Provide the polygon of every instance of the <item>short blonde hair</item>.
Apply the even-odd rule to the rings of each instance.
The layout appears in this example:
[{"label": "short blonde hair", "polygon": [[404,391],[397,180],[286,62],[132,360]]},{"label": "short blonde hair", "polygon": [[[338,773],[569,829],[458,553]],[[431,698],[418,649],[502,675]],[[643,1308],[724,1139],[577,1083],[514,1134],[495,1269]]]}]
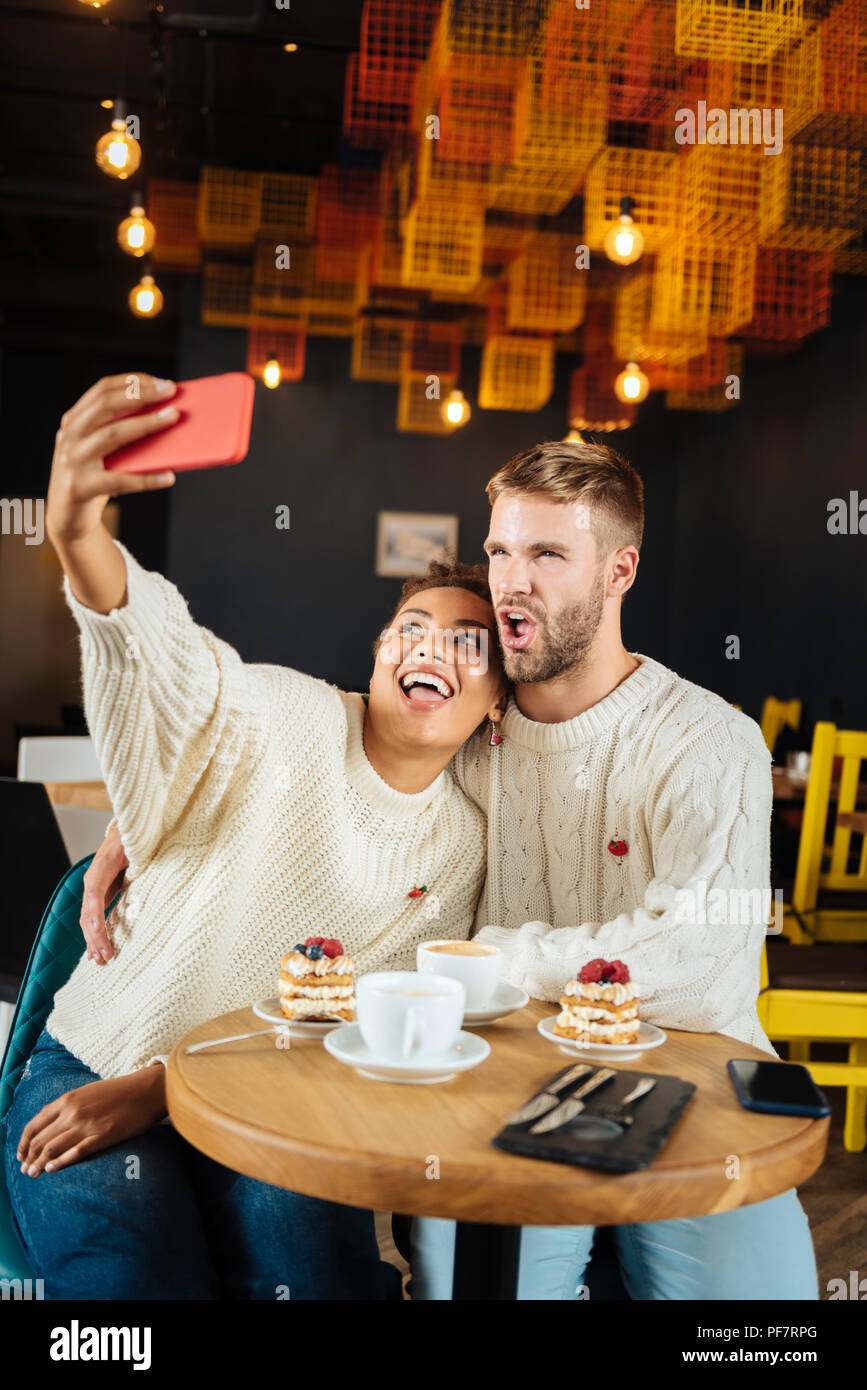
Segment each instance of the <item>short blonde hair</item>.
[{"label": "short blonde hair", "polygon": [[609,446],[583,442],[547,441],[510,459],[488,482],[486,490],[491,507],[503,493],[542,495],[561,503],[581,503],[588,508],[590,530],[593,535],[599,561],[629,544],[640,550],[644,526],[643,484],[639,475],[627,460]]}]

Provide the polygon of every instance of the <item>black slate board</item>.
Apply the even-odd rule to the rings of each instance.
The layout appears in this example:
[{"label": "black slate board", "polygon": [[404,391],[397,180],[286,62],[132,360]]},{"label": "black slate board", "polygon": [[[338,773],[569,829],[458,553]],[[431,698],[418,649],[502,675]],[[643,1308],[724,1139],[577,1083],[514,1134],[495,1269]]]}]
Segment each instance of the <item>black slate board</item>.
[{"label": "black slate board", "polygon": [[[535,1135],[530,1132],[534,1120],[518,1125],[506,1125],[492,1141],[495,1147],[521,1156],[593,1168],[610,1172],[630,1172],[646,1168],[661,1151],[677,1121],[696,1091],[694,1084],[673,1076],[636,1070],[618,1071],[616,1076],[586,1098],[584,1112],[574,1120],[552,1132]],[[633,1123],[616,1134],[603,1134],[598,1117],[599,1111],[622,1100],[640,1079],[652,1075],[658,1082],[653,1090],[629,1107],[634,1117]],[[565,1099],[592,1077],[590,1072],[559,1093],[560,1099]],[[550,1085],[570,1068],[562,1068],[545,1084]]]}]

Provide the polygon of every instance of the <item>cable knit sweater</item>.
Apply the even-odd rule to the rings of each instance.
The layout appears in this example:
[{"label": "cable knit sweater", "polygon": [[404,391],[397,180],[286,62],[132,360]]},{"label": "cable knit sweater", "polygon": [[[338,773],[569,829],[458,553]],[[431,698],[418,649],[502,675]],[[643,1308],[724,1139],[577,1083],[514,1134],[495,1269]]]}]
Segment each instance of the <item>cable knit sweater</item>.
[{"label": "cable knit sweater", "polygon": [[[127,888],[107,923],[117,954],[98,968],[83,956],[46,1021],[51,1034],[102,1077],[119,1076],[167,1054],[184,1033],[207,1018],[276,994],[280,954],[308,935],[336,936],[354,959],[356,971],[414,968],[418,940],[469,936],[485,867],[485,817],[457,786],[450,768],[419,794],[398,793],[379,777],[363,753],[363,700],[290,668],[244,663],[234,649],[194,622],[180,593],[163,577],[145,570],[119,545],[127,569],[127,603],[104,616],[78,603],[64,579],[64,593],[80,628],[86,715],[129,861]],[[429,899],[408,899],[408,891],[424,882],[438,898],[439,917],[431,915]]]},{"label": "cable knit sweater", "polygon": [[[489,815],[489,873],[477,916],[478,935],[505,951],[505,978],[539,998],[557,1000],[565,982],[593,957],[623,958],[642,991],[641,1017],[662,1026],[727,1034],[776,1055],[759,1023],[756,1010],[761,952],[770,906],[769,858],[772,791],[769,754],[757,724],[715,695],[683,679],[654,660],[636,653],[641,665],[601,701],[573,719],[548,725],[526,719],[511,699],[502,724],[503,743],[492,749],[474,736],[453,761],[460,784]],[[608,847],[612,841],[625,841],[626,851],[616,856]]]}]

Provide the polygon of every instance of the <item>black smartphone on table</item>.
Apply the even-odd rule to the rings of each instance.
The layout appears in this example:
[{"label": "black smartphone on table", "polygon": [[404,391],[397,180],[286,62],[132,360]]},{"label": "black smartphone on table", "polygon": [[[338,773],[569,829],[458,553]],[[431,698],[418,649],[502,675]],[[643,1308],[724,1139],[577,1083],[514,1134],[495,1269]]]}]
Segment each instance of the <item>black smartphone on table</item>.
[{"label": "black smartphone on table", "polygon": [[731,1059],[727,1062],[727,1069],[741,1105],[746,1109],[765,1113],[802,1115],[813,1118],[820,1118],[830,1114],[830,1107],[824,1094],[816,1085],[806,1067],[800,1064],[781,1061],[762,1061]]}]

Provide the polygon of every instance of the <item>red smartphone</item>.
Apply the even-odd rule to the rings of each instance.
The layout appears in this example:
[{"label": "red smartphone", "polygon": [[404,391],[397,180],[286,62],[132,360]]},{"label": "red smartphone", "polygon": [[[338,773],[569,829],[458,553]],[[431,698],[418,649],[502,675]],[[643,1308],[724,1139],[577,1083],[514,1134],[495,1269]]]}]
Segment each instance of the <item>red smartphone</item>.
[{"label": "red smartphone", "polygon": [[185,471],[239,463],[248,452],[255,387],[254,378],[245,372],[231,372],[214,376],[178,382],[175,395],[125,414],[151,413],[168,404],[177,406],[180,413],[178,420],[162,430],[123,447],[106,456],[103,463],[107,470],[135,474],[168,471]]}]

